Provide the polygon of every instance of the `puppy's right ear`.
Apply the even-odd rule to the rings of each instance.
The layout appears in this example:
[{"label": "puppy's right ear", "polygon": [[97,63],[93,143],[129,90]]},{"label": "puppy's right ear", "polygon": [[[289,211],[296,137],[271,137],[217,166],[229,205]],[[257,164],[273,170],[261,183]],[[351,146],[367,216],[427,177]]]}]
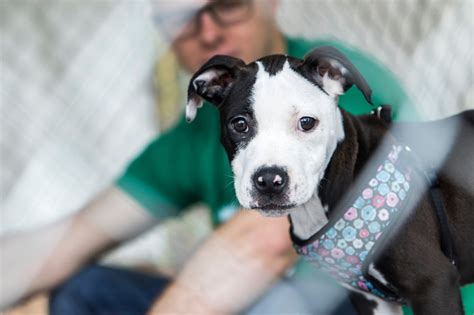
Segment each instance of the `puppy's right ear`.
[{"label": "puppy's right ear", "polygon": [[245,63],[240,59],[228,56],[217,55],[213,57],[196,72],[191,79],[188,88],[188,97],[186,109],[186,118],[188,122],[193,121],[197,113],[197,109],[201,107],[204,100],[208,101],[218,107],[228,93],[236,78],[238,71],[245,66]]},{"label": "puppy's right ear", "polygon": [[367,82],[362,75],[347,57],[343,55],[340,51],[333,47],[329,46],[323,46],[314,49],[305,56],[303,64],[300,67],[310,74],[310,79],[312,80],[331,96],[336,97],[347,91],[352,85],[356,85],[358,89],[362,92],[368,103],[372,104],[371,96],[372,91]]}]

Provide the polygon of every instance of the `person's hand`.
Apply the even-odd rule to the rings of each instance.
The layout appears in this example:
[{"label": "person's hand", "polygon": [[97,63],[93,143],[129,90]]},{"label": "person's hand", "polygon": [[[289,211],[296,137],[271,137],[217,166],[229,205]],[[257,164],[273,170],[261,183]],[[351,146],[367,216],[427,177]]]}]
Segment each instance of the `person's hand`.
[{"label": "person's hand", "polygon": [[185,313],[220,314],[237,313],[245,309],[258,297],[284,272],[296,261],[296,254],[293,249],[289,235],[289,223],[287,217],[273,218],[266,218],[254,211],[242,210],[235,217],[215,231],[185,266],[183,270],[150,310],[150,314]]},{"label": "person's hand", "polygon": [[91,203],[71,216],[38,229],[5,235],[0,238],[1,263],[0,268],[0,310],[10,307],[21,299],[37,292],[51,289],[66,279],[99,253],[115,244],[130,238],[145,230],[156,222],[150,215],[124,193],[117,189],[112,187],[96,197]]},{"label": "person's hand", "polygon": [[48,314],[48,298],[47,294],[37,294],[28,299],[16,306],[10,309],[5,310],[4,314],[13,315],[23,315],[27,314],[44,315]]}]

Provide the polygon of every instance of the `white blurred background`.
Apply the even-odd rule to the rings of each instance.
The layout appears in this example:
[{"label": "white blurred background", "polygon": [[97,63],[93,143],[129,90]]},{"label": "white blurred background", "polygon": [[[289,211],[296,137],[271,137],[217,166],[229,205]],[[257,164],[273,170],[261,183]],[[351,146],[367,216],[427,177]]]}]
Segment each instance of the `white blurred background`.
[{"label": "white blurred background", "polygon": [[[1,155],[0,194],[0,233],[39,226],[77,210],[99,191],[110,184],[121,172],[128,162],[159,132],[156,91],[153,86],[154,67],[167,46],[153,26],[147,10],[147,0],[44,0],[0,0],[0,151]],[[311,38],[336,37],[376,56],[396,74],[411,96],[420,113],[427,119],[444,117],[474,106],[473,56],[474,42],[474,0],[282,0],[279,15],[280,24],[287,33]],[[205,210],[198,209],[185,216],[184,223],[171,222],[144,235],[108,258],[109,263],[130,265],[148,263],[167,268],[180,265],[190,248],[209,231],[209,226],[195,223],[209,220]]]}]

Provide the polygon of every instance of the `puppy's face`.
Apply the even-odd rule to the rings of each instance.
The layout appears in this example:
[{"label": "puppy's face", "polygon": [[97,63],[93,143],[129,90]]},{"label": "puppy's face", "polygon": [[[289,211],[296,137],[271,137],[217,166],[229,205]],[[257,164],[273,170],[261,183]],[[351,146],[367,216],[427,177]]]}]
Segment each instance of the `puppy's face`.
[{"label": "puppy's face", "polygon": [[290,67],[290,61],[285,60],[280,70],[273,74],[265,69],[265,60],[256,62],[256,70],[254,82],[249,91],[247,97],[239,102],[223,104],[221,111],[222,123],[221,127],[222,141],[229,155],[235,178],[235,189],[239,200],[243,207],[258,209],[268,215],[285,214],[288,210],[309,200],[315,191],[337,142],[343,137],[342,122],[334,99]]},{"label": "puppy's face", "polygon": [[229,157],[234,175],[235,190],[240,203],[243,207],[261,210],[262,214],[274,216],[286,214],[293,208],[307,202],[314,194],[337,145],[344,137],[341,114],[337,106],[337,97],[352,84],[354,77],[342,63],[328,58],[310,54],[304,61],[281,55],[268,56],[248,65],[235,58],[219,56],[213,58],[193,78],[190,84],[187,113],[189,121],[193,119],[203,98],[210,101],[219,108],[221,123],[221,140]]}]

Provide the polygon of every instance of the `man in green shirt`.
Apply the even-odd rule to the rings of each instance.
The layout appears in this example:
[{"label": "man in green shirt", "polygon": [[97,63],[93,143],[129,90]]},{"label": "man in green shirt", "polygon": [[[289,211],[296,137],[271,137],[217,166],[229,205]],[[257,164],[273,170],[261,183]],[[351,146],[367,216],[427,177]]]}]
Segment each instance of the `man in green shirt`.
[{"label": "man in green shirt", "polygon": [[[159,221],[172,216],[180,215],[187,206],[200,202],[209,205],[216,230],[191,259],[177,278],[169,284],[168,279],[101,267],[88,267],[56,290],[50,306],[53,313],[142,313],[149,309],[158,313],[225,313],[240,312],[256,302],[261,295],[296,262],[297,258],[290,241],[288,231],[289,225],[286,218],[264,218],[252,211],[239,211],[231,180],[231,172],[226,155],[219,141],[219,123],[217,111],[206,103],[193,124],[187,124],[183,118],[172,128],[152,142],[128,167],[115,184],[74,215],[39,231],[18,237],[6,247],[5,255],[21,256],[21,249],[33,239],[38,243],[62,235],[61,241],[53,248],[41,249],[47,254],[33,263],[19,265],[17,269],[21,275],[39,271],[30,283],[21,283],[13,272],[4,283],[10,286],[9,294],[1,299],[0,308],[34,292],[54,288],[82,268],[84,264],[106,248],[137,235]],[[218,1],[177,2],[156,2],[159,10],[157,19],[169,33],[173,50],[184,70],[192,74],[209,58],[216,54],[226,54],[238,57],[248,62],[269,54],[284,53],[300,58],[312,48],[322,45],[334,45],[349,57],[364,76],[373,90],[372,98],[375,104],[385,103],[394,105],[395,118],[413,118],[414,114],[408,103],[406,95],[393,75],[371,57],[341,43],[329,40],[309,41],[284,37],[275,22],[276,1],[254,1],[248,0]],[[372,109],[358,90],[352,89],[340,98],[341,107],[355,114],[366,113]],[[313,308],[286,311],[315,311]],[[181,20],[186,21],[179,26],[171,23]],[[273,309],[258,308],[258,301],[256,309],[269,312]]]}]

